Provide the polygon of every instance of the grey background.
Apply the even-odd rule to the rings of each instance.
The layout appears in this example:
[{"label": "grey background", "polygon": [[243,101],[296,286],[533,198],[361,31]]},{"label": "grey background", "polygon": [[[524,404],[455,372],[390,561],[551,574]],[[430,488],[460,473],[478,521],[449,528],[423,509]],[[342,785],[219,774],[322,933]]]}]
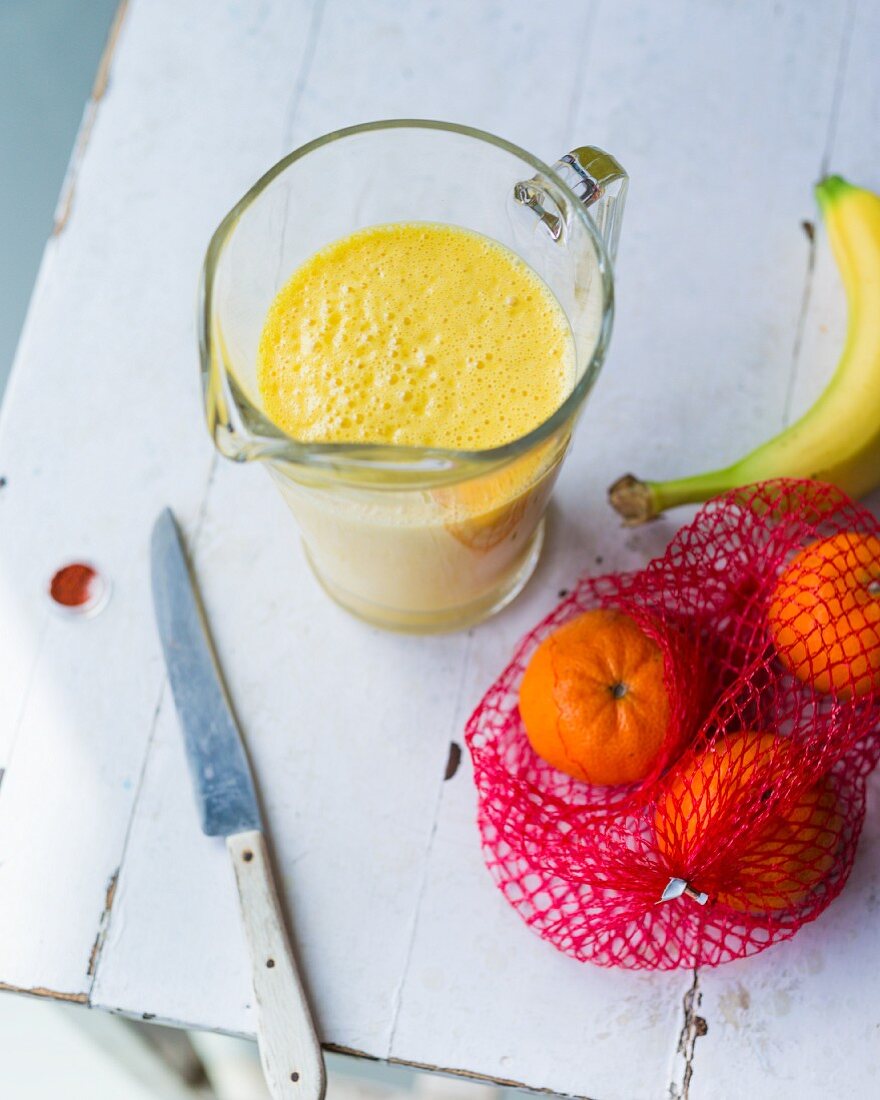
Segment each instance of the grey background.
[{"label": "grey background", "polygon": [[45,243],[50,233],[56,201],[108,31],[118,0],[0,0],[0,398],[3,393]]}]

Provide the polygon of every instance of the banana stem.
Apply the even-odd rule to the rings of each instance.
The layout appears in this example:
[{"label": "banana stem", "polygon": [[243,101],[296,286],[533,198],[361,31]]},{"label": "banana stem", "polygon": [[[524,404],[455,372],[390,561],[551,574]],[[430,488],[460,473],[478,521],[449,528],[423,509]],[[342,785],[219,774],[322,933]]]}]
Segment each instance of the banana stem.
[{"label": "banana stem", "polygon": [[726,468],[694,476],[662,482],[641,480],[631,475],[625,475],[612,484],[608,491],[609,504],[622,516],[625,526],[635,526],[644,523],[670,508],[687,503],[701,503],[731,488],[737,481],[732,468]]}]

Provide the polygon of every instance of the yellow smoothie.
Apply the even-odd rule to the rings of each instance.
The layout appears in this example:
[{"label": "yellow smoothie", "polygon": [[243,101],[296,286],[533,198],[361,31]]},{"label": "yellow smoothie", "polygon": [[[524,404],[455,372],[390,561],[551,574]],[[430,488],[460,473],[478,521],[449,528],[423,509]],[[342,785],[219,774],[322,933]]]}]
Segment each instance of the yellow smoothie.
[{"label": "yellow smoothie", "polygon": [[272,420],[294,438],[309,442],[365,442],[471,450],[488,449],[521,437],[551,416],[573,387],[575,367],[572,335],[566,316],[544,281],[513,252],[484,236],[453,226],[429,223],[402,223],[376,226],[359,231],[320,250],[295,272],[270,307],[259,349],[259,384],[265,409]]},{"label": "yellow smoothie", "polygon": [[[319,250],[294,272],[270,306],[259,345],[258,383],[265,414],[289,435],[304,442],[351,442],[480,451],[518,439],[545,421],[567,397],[576,381],[574,343],[567,317],[545,282],[512,251],[485,236],[453,226],[433,223],[399,223],[362,229]],[[281,474],[277,479],[300,523],[307,549],[325,586],[343,605],[369,619],[417,631],[461,624],[465,608],[475,621],[500,603],[530,569],[539,548],[540,521],[564,448],[557,439],[492,472],[426,492],[387,490],[380,509],[354,491],[316,492]]]}]

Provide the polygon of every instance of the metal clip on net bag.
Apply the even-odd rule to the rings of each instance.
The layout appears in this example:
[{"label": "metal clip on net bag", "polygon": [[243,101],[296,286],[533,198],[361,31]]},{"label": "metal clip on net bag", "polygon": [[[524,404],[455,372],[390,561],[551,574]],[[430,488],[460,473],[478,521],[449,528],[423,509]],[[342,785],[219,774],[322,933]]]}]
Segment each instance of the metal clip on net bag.
[{"label": "metal clip on net bag", "polygon": [[[532,928],[566,954],[602,965],[652,969],[713,965],[759,953],[817,917],[841,890],[850,872],[864,816],[866,778],[880,757],[880,523],[834,487],[806,481],[772,481],[732,492],[709,503],[673,538],[666,553],[640,572],[584,579],[522,642],[467,724],[479,801],[479,825],[486,862],[499,888]],[[518,711],[518,688],[527,663],[542,639],[562,624],[596,607],[616,608],[632,617],[662,648],[672,718],[656,767],[640,784],[627,787],[592,787],[558,772],[532,752]]]}]

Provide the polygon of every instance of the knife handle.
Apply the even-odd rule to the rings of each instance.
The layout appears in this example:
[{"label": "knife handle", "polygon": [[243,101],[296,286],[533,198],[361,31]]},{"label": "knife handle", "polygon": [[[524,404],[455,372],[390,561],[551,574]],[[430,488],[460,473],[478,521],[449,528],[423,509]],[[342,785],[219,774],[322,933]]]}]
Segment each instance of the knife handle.
[{"label": "knife handle", "polygon": [[264,838],[260,831],[248,831],[227,837],[227,847],[233,864],[251,965],[257,1010],[257,1037],[262,1067],[272,1100],[323,1100],[326,1085],[324,1061],[301,980],[297,970],[279,903]]}]

